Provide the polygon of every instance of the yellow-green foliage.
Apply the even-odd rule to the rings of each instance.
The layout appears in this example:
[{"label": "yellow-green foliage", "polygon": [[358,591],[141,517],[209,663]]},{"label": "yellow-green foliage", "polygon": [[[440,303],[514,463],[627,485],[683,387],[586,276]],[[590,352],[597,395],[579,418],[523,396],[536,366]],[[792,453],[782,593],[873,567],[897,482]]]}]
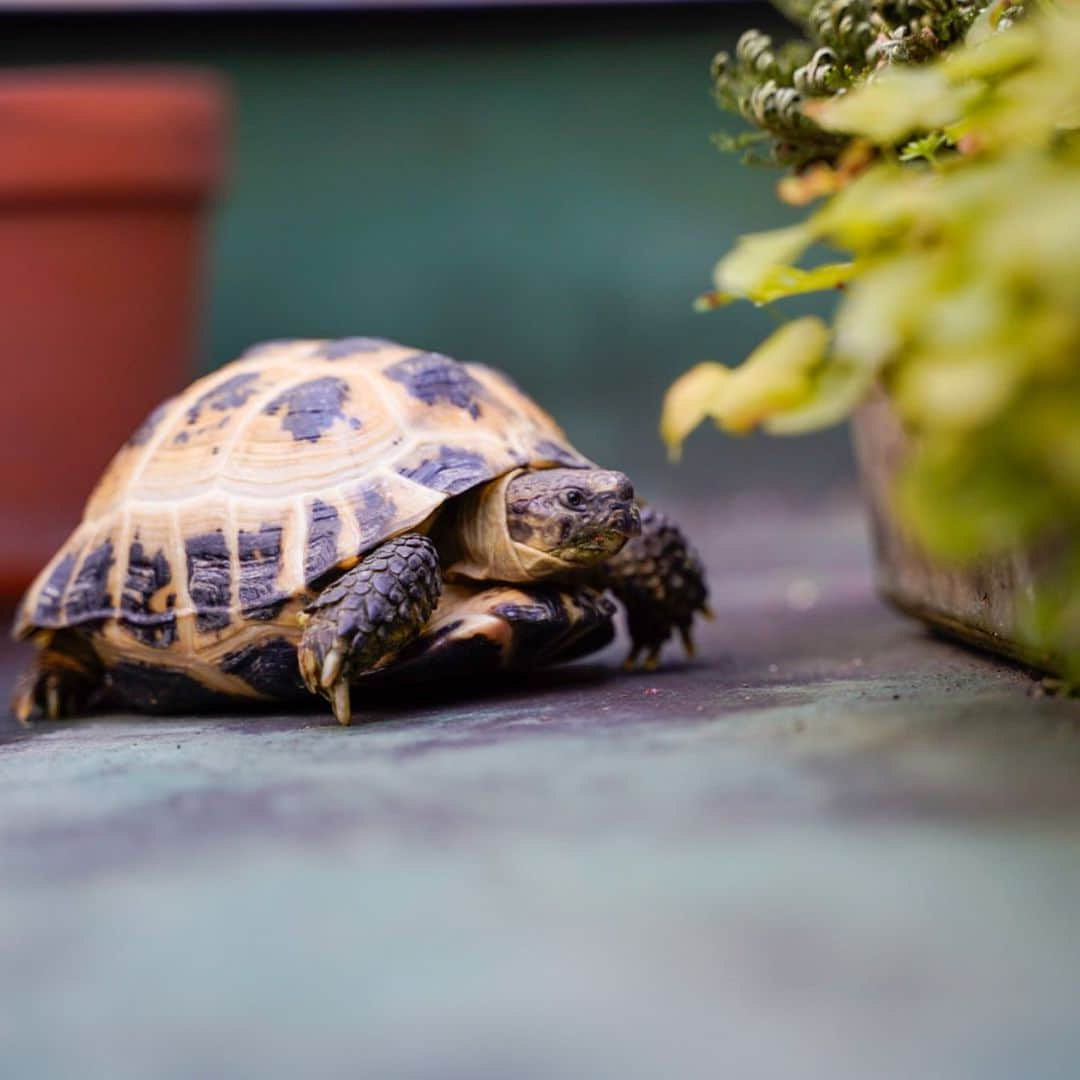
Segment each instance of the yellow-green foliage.
[{"label": "yellow-green foliage", "polygon": [[[717,307],[739,297],[761,305],[807,289],[845,286],[831,326],[810,318],[785,325],[736,370],[706,363],[687,373],[669,390],[661,430],[673,450],[705,416],[736,434],[757,426],[780,434],[811,430],[844,418],[874,383],[883,383],[915,438],[917,452],[902,481],[898,500],[907,522],[927,548],[944,560],[968,561],[1027,544],[1062,553],[1058,575],[1047,580],[1029,615],[1030,644],[1054,652],[1073,677],[1080,676],[1080,66],[1080,10],[1049,6],[1006,29],[995,26],[1000,4],[983,10],[960,47],[920,67],[885,66],[844,94],[805,105],[822,131],[850,140],[837,165],[820,164],[789,180],[792,196],[828,194],[827,200],[796,227],[743,237],[715,269],[715,288],[698,306]],[[816,242],[844,251],[844,260],[806,271],[794,264]]]}]

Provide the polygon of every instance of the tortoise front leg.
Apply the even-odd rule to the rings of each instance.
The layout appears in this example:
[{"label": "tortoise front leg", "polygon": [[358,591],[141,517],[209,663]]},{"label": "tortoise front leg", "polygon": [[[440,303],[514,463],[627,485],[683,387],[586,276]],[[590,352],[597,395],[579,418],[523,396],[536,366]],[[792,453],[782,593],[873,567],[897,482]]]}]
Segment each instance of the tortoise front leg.
[{"label": "tortoise front leg", "polygon": [[389,541],[373,551],[357,566],[329,585],[303,614],[303,633],[299,649],[299,665],[308,689],[327,698],[339,723],[351,723],[350,680],[381,665],[416,637],[427,622],[437,602],[442,587],[437,552],[426,536],[410,534]]},{"label": "tortoise front leg", "polygon": [[699,613],[711,619],[707,603],[708,591],[702,562],[677,524],[667,516],[651,508],[643,507],[641,511],[641,534],[630,539],[620,551],[599,568],[598,581],[610,589],[625,607],[632,645],[625,666],[633,669],[642,651],[646,652],[644,666],[650,670],[656,667],[662,646],[677,630],[690,657],[694,655],[694,647],[691,635],[694,616]]}]

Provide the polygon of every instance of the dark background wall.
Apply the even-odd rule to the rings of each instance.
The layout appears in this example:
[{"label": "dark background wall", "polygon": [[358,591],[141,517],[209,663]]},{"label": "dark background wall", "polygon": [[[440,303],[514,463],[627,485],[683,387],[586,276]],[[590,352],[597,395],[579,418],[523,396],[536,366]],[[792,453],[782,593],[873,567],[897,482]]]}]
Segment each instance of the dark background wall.
[{"label": "dark background wall", "polygon": [[774,200],[774,175],[714,150],[709,133],[734,125],[710,100],[707,68],[717,48],[731,48],[743,28],[777,21],[763,5],[728,4],[514,10],[8,17],[0,25],[0,61],[5,65],[114,61],[180,62],[211,66],[226,75],[235,97],[233,176],[212,234],[203,350],[192,362],[202,370],[225,361],[253,340],[286,336],[382,335],[506,368],[560,418],[582,451],[622,466],[651,488],[723,493],[760,486],[815,493],[851,478],[846,436],[839,431],[797,442],[727,439],[711,431],[695,436],[679,469],[668,468],[655,430],[661,395],[673,377],[701,358],[737,362],[775,325],[767,312],[740,305],[705,317],[691,312],[692,297],[708,286],[711,265],[739,233],[778,225],[792,216]]}]

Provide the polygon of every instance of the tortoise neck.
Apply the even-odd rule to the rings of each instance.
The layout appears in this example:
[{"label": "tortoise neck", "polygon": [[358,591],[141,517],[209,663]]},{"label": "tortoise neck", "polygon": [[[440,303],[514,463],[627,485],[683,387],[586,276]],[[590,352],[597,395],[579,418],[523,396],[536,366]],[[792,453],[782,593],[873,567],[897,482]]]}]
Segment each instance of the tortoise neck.
[{"label": "tortoise neck", "polygon": [[510,536],[507,519],[507,488],[511,481],[525,470],[513,471],[463,495],[460,500],[456,540],[459,552],[457,560],[447,570],[448,578],[484,581],[524,582],[544,579],[576,570],[573,565],[552,555],[517,542]]}]

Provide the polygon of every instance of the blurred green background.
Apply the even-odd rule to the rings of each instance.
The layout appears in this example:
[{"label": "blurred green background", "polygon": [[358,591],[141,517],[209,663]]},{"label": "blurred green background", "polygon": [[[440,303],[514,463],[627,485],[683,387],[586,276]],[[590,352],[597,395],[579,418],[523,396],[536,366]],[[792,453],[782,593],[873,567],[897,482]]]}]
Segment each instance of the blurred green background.
[{"label": "blurred green background", "polygon": [[774,326],[769,314],[743,305],[706,316],[691,312],[692,297],[707,287],[712,264],[737,235],[793,219],[774,199],[772,172],[748,168],[711,146],[709,134],[737,126],[711,102],[708,73],[711,57],[750,25],[779,25],[769,9],[757,3],[509,10],[6,16],[0,38],[2,63],[194,62],[223,72],[235,97],[233,173],[212,234],[201,369],[225,362],[254,340],[287,336],[379,335],[503,367],[558,416],[582,451],[631,473],[654,496],[767,488],[815,494],[851,480],[846,434],[839,431],[796,442],[727,439],[711,431],[693,437],[680,467],[669,467],[655,431],[660,399],[671,379],[697,360],[739,361]]}]

